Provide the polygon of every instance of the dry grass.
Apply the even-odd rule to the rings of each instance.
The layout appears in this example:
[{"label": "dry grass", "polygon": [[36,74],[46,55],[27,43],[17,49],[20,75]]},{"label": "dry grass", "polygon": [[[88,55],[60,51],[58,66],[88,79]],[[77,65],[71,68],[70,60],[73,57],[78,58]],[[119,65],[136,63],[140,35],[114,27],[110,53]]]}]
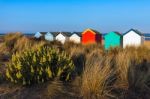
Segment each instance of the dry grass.
[{"label": "dry grass", "polygon": [[62,83],[63,82],[57,81],[59,80],[55,80],[51,82],[50,81],[46,88],[45,92],[44,93],[46,98],[52,99],[60,94],[62,94],[64,92],[64,88],[62,87],[64,87]]},{"label": "dry grass", "polygon": [[27,37],[23,36],[24,37],[19,38],[16,42],[14,46],[13,51],[15,52],[18,51],[16,52],[21,52],[25,50],[26,50],[31,47],[31,43],[32,43]]},{"label": "dry grass", "polygon": [[149,49],[150,47],[150,41],[144,41],[144,45],[148,47]]},{"label": "dry grass", "polygon": [[9,54],[9,50],[5,45],[4,43],[0,43],[0,54]]},{"label": "dry grass", "polygon": [[126,51],[121,51],[123,52],[119,52],[116,56],[115,59],[116,57],[116,72],[118,76],[117,77],[116,87],[127,89],[128,89],[129,84],[128,83],[128,74],[127,76],[129,67],[131,64],[131,59],[130,54]]},{"label": "dry grass", "polygon": [[85,99],[92,99],[107,98],[105,97],[109,94],[110,90],[110,88],[108,91],[107,80],[110,75],[110,70],[107,66],[107,69],[106,67],[99,69],[99,66],[93,66],[93,68],[88,69],[87,68],[84,72],[82,80],[82,86],[81,93]]},{"label": "dry grass", "polygon": [[[86,55],[86,61],[85,68],[83,72],[82,81],[82,89],[81,94],[82,92],[83,97],[88,98],[98,98],[102,99],[107,96],[114,97],[118,98],[116,97],[123,96],[123,97],[128,96],[130,96],[127,98],[134,96],[133,94],[132,95],[128,95],[131,94],[131,93],[142,95],[144,94],[145,90],[147,90],[145,94],[148,94],[150,89],[149,88],[148,86],[150,81],[148,77],[150,77],[149,67],[148,67],[150,60],[150,49],[144,46],[139,46],[141,47],[128,47],[125,49],[116,48],[112,49],[107,52],[99,53],[99,51],[97,50],[89,51],[91,52]],[[112,90],[116,90],[120,92],[118,94],[118,92],[114,94],[114,92],[109,92],[111,91],[106,89],[110,87],[111,85]],[[109,82],[111,82],[110,86],[102,86],[104,85],[102,84],[107,85],[105,84]],[[134,89],[138,90],[142,90],[141,91],[137,93]],[[100,94],[103,92],[105,92],[105,94]],[[127,93],[129,94],[122,94],[124,93],[128,92]],[[140,97],[145,97],[143,96],[137,96]],[[142,71],[143,69],[147,71]],[[108,78],[112,78],[110,79],[108,81]],[[116,74],[115,75],[115,76],[112,75]],[[103,67],[105,68],[100,68]]]},{"label": "dry grass", "polygon": [[14,33],[16,34],[11,33],[6,35],[2,38],[4,38],[3,42],[0,43],[0,49],[1,47],[0,52],[1,55],[2,53],[5,57],[5,54],[7,56],[11,56],[11,54],[12,54],[14,50],[13,50],[15,45],[18,40],[19,39],[23,36],[22,35],[21,33]]},{"label": "dry grass", "polygon": [[[44,92],[44,95],[48,98],[54,98],[52,97],[58,98],[67,97],[68,94],[73,96],[74,97],[75,95],[86,99],[103,99],[112,97],[115,98],[123,98],[119,96],[127,97],[122,99],[128,99],[130,98],[135,99],[135,97],[131,97],[135,95],[139,98],[148,99],[149,99],[148,95],[150,91],[150,66],[149,68],[150,62],[150,46],[149,48],[150,43],[149,41],[145,41],[144,46],[136,47],[128,47],[124,49],[120,48],[113,48],[108,51],[104,50],[102,45],[96,44],[88,45],[76,44],[72,42],[68,42],[63,45],[58,42],[51,42],[39,41],[33,40],[23,36],[20,36],[20,34],[16,34],[16,36],[10,34],[6,36],[5,35],[4,42],[0,44],[0,53],[5,55],[9,54],[10,55],[15,52],[20,52],[30,48],[34,49],[38,49],[41,46],[57,47],[58,48],[65,51],[71,56],[76,68],[77,75],[75,75],[76,78],[71,83],[75,83],[75,88],[71,88],[73,87],[69,86],[70,83],[65,83],[65,87],[62,82],[56,81],[49,83]],[[77,90],[78,90],[78,94],[75,94]],[[10,42],[14,42],[10,44],[7,43]],[[72,94],[69,93],[72,91]],[[145,98],[145,96],[148,97],[148,98]]]},{"label": "dry grass", "polygon": [[11,33],[4,36],[4,42],[7,47],[11,50],[12,50],[16,42],[19,38],[23,36],[21,33],[14,33],[16,34]]},{"label": "dry grass", "polygon": [[84,99],[105,99],[109,96],[111,96],[110,92],[112,87],[107,85],[110,83],[110,78],[112,74],[112,70],[110,66],[108,65],[110,64],[105,64],[105,66],[103,66],[103,59],[101,55],[99,54],[96,55],[95,51],[89,55],[86,61],[85,67],[83,73],[81,83],[81,95],[82,95]]}]

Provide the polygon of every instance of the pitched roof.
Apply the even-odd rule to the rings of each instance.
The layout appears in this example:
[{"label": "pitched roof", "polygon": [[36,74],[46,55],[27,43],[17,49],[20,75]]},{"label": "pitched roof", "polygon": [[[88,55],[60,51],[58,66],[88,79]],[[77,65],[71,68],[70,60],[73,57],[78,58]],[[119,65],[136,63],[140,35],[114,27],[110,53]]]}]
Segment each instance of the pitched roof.
[{"label": "pitched roof", "polygon": [[84,32],[89,30],[92,31],[97,34],[101,35],[101,33],[96,30],[92,29],[88,28],[90,29],[87,29],[81,33],[85,33]]},{"label": "pitched roof", "polygon": [[122,34],[116,31],[113,32],[117,34],[120,36],[122,36]]},{"label": "pitched roof", "polygon": [[101,33],[96,30],[92,29],[90,30],[94,31],[96,34],[100,34],[101,36]]},{"label": "pitched roof", "polygon": [[55,37],[61,32],[49,32]]},{"label": "pitched roof", "polygon": [[131,31],[133,31],[141,36],[143,36],[143,34],[139,31],[135,29],[130,29],[130,30],[123,34],[124,35],[125,35]]},{"label": "pitched roof", "polygon": [[71,32],[60,32],[65,36],[70,37],[72,35]]},{"label": "pitched roof", "polygon": [[71,36],[71,32],[60,32],[56,35],[61,34],[66,37],[70,37]]},{"label": "pitched roof", "polygon": [[110,32],[106,34],[104,34],[104,36],[108,35],[110,33],[114,33],[120,36],[122,36],[122,34],[116,31],[111,31],[113,32]]},{"label": "pitched roof", "polygon": [[59,34],[61,33],[63,35],[69,37],[72,35],[71,32],[38,32],[42,34],[42,36],[47,35],[45,34],[50,33],[55,37]]},{"label": "pitched roof", "polygon": [[43,35],[41,36],[47,35],[45,34],[50,33],[55,37],[60,33],[58,32],[37,32]]},{"label": "pitched roof", "polygon": [[42,35],[43,36],[48,32],[40,32]]},{"label": "pitched roof", "polygon": [[82,35],[81,36],[82,32],[74,32],[70,35],[77,34],[79,37],[83,36]]}]

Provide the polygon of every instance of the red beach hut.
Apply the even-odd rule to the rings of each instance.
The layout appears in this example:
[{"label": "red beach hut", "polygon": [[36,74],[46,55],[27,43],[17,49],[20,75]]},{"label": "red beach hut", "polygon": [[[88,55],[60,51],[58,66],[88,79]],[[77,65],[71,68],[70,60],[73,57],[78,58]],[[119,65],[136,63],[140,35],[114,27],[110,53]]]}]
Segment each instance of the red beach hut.
[{"label": "red beach hut", "polygon": [[82,34],[82,44],[89,44],[98,43],[102,43],[102,36],[98,31],[91,29],[86,29]]}]

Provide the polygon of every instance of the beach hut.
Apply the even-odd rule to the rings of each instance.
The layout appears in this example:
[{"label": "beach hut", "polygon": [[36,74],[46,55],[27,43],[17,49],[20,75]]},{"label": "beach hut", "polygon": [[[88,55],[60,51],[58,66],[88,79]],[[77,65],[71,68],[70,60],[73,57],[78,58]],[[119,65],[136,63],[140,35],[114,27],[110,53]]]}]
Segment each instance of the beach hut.
[{"label": "beach hut", "polygon": [[49,32],[48,31],[45,35],[45,40],[50,41],[54,41],[54,37],[53,33]]},{"label": "beach hut", "polygon": [[45,36],[47,32],[38,32],[33,36],[37,39],[43,39],[44,41],[45,37]]},{"label": "beach hut", "polygon": [[43,35],[39,32],[36,32],[34,36],[35,38],[39,38]]},{"label": "beach hut", "polygon": [[58,41],[59,41],[63,44],[67,41],[69,41],[69,36],[70,38],[71,34],[70,32],[60,32],[56,37],[55,39]]},{"label": "beach hut", "polygon": [[104,46],[107,51],[110,47],[122,47],[122,39],[123,39],[121,34],[118,32],[111,32],[107,34],[104,36]]},{"label": "beach hut", "polygon": [[80,43],[81,41],[81,32],[73,32],[70,37],[69,40],[75,43]]},{"label": "beach hut", "polygon": [[139,31],[134,29],[130,29],[130,30],[123,34],[123,48],[125,48],[127,46],[139,46],[143,44],[144,42],[144,37],[140,31],[139,33]]},{"label": "beach hut", "polygon": [[82,36],[82,44],[89,44],[98,43],[102,43],[102,36],[98,31],[91,29],[85,29],[87,30],[83,31]]}]

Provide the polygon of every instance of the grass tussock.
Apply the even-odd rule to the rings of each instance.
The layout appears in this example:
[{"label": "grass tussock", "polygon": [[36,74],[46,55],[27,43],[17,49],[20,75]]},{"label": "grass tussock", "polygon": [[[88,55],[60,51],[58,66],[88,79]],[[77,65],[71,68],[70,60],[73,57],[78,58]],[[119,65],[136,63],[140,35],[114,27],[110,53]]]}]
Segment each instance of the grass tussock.
[{"label": "grass tussock", "polygon": [[116,56],[115,59],[116,57],[116,73],[118,76],[117,75],[116,87],[127,89],[128,89],[129,84],[128,83],[128,74],[127,76],[129,67],[131,64],[131,59],[132,59],[130,55],[127,51],[121,51],[123,52],[119,52]]},{"label": "grass tussock", "polygon": [[83,98],[88,99],[92,99],[107,98],[105,97],[109,96],[111,89],[111,87],[107,86],[108,82],[108,80],[111,75],[110,75],[112,71],[111,70],[109,66],[101,67],[98,65],[93,65],[95,66],[91,67],[85,69],[83,74],[82,79],[81,93],[83,97]]},{"label": "grass tussock", "polygon": [[4,42],[5,44],[10,50],[13,49],[14,46],[18,39],[22,37],[23,35],[20,33],[14,33],[16,34],[11,33],[4,36]]},{"label": "grass tussock", "polygon": [[[111,90],[112,86],[110,84],[112,80],[111,77],[113,74],[113,70],[112,70],[110,65],[108,64],[104,64],[106,60],[104,60],[106,57],[104,57],[100,54],[97,54],[98,50],[95,50],[89,54],[86,59],[85,67],[83,71],[81,82],[81,95],[82,95],[84,99],[104,99],[111,96]],[[108,58],[107,61],[109,61],[110,63],[110,61]]]}]

